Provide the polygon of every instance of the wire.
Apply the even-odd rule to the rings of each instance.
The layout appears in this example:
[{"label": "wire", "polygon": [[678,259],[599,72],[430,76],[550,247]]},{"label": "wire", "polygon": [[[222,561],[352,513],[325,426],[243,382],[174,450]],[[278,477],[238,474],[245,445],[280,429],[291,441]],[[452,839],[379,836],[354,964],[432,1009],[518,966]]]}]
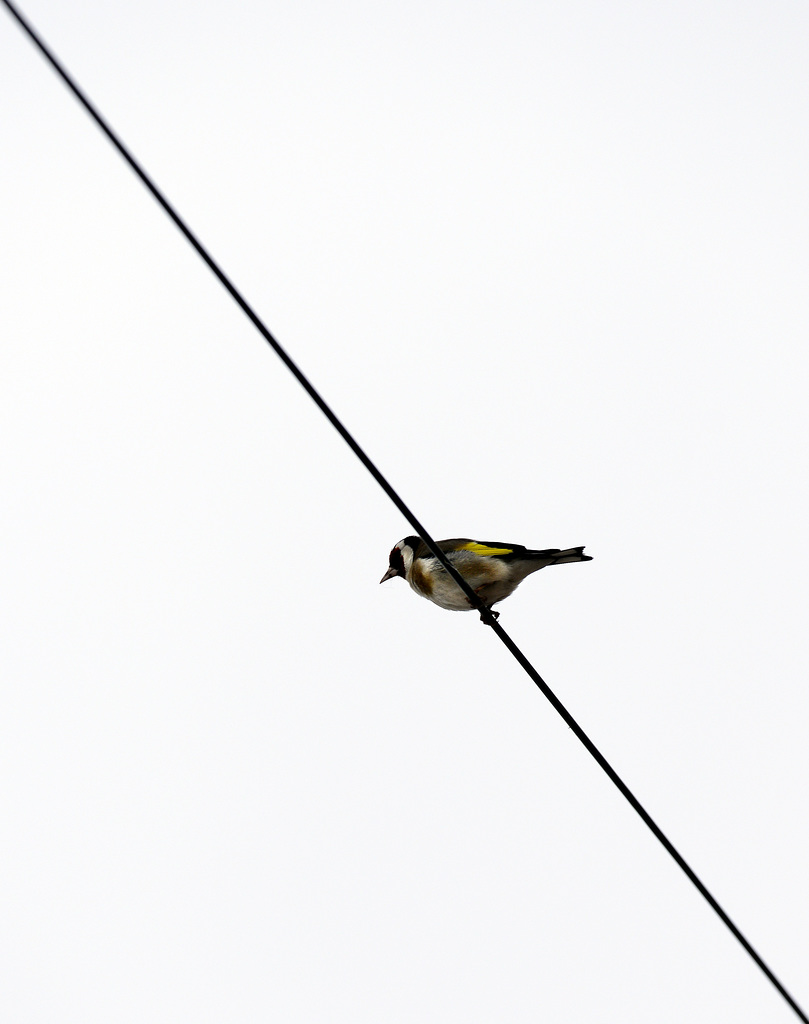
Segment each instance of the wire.
[{"label": "wire", "polygon": [[45,58],[189,242],[258,331],[295,377],[395,505],[460,587],[473,605],[567,724],[587,750],[757,965],[802,1021],[809,1024],[808,1017],[727,914],[592,741],[482,601],[448,560],[417,518],[326,402],[209,253],[33,28],[10,0],[1,0]]}]

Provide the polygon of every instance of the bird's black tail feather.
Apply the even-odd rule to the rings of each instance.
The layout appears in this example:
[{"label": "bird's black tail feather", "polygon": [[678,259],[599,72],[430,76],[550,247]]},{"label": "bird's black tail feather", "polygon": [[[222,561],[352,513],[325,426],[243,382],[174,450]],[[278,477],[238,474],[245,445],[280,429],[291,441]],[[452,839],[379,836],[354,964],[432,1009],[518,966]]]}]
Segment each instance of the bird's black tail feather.
[{"label": "bird's black tail feather", "polygon": [[585,561],[592,560],[592,556],[584,555],[584,546],[561,549],[552,549],[540,551],[530,551],[526,552],[527,558],[534,558],[543,560],[546,565]]}]

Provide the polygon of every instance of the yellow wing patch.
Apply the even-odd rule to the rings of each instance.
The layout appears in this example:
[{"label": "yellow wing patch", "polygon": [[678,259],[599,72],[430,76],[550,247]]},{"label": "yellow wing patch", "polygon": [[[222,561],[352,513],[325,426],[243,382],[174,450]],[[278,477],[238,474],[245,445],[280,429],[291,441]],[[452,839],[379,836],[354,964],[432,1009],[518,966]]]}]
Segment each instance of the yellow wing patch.
[{"label": "yellow wing patch", "polygon": [[485,556],[493,556],[504,555],[513,553],[513,549],[492,547],[487,545],[476,542],[470,542],[459,547],[457,551],[469,551],[478,555]]}]

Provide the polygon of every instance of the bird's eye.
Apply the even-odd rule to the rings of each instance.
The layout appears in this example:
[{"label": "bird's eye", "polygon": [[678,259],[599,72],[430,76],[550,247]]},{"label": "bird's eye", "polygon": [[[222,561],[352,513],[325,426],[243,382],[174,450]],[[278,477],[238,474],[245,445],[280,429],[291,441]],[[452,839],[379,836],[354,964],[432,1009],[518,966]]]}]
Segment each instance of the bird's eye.
[{"label": "bird's eye", "polygon": [[398,547],[394,547],[390,552],[389,561],[389,565],[399,573],[403,575],[405,571],[404,562],[400,549]]}]

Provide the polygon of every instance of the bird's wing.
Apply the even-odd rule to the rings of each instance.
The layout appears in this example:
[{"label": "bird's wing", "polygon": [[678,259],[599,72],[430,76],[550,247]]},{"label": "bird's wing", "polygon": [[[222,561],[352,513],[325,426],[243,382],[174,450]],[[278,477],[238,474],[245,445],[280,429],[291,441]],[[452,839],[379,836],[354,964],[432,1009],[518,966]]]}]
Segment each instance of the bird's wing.
[{"label": "bird's wing", "polygon": [[[543,558],[559,553],[560,548],[538,550],[528,549],[523,545],[501,542],[476,541],[468,538],[455,538],[437,542],[439,548],[446,553],[455,553],[466,552],[483,557],[495,557],[507,561]],[[415,551],[415,558],[428,558],[433,557],[427,546],[422,540]]]},{"label": "bird's wing", "polygon": [[[468,552],[474,555],[485,557],[496,557],[508,560],[525,556],[526,548],[521,545],[499,542],[485,542],[477,541],[467,538],[456,538],[438,542],[438,546],[444,553]],[[422,542],[416,554],[417,557],[430,557],[430,552],[426,545]]]}]

